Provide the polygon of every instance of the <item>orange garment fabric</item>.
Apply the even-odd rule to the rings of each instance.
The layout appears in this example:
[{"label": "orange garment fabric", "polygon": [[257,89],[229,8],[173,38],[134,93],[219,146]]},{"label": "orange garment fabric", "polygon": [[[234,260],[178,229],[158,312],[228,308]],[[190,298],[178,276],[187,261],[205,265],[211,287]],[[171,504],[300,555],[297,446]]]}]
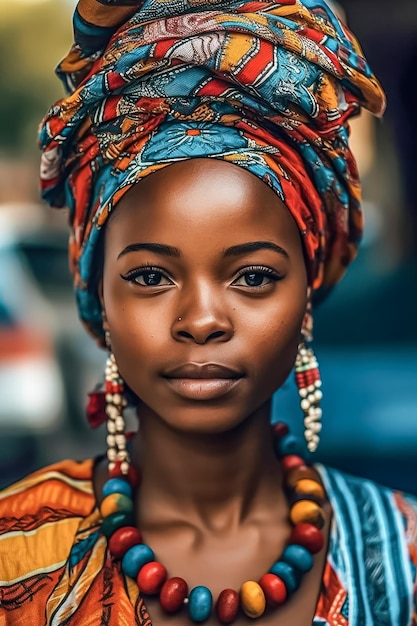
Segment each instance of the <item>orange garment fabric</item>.
[{"label": "orange garment fabric", "polygon": [[[152,622],[135,581],[125,579],[118,565],[108,555],[106,539],[100,533],[101,518],[95,502],[92,479],[94,462],[89,460],[84,462],[66,461],[40,470],[0,493],[0,626],[85,626],[152,626]],[[337,471],[318,466],[333,510],[333,520],[325,569],[313,626],[417,626],[417,499],[380,487],[369,481],[347,476]]]}]

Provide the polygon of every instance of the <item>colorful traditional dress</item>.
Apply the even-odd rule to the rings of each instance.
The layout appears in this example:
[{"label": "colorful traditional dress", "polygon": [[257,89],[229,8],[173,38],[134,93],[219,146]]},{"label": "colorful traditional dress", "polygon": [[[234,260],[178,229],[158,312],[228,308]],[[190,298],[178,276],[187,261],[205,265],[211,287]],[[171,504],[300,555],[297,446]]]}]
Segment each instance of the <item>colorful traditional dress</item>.
[{"label": "colorful traditional dress", "polygon": [[[83,462],[65,461],[40,470],[2,492],[0,496],[0,626],[125,625],[151,626],[152,622],[135,582],[124,578],[119,566],[109,558],[106,539],[100,532],[101,519],[93,493],[93,460]],[[333,511],[333,517],[328,553],[322,581],[322,589],[316,609],[313,626],[417,626],[417,499],[379,486],[372,482],[347,475],[318,465]]]}]

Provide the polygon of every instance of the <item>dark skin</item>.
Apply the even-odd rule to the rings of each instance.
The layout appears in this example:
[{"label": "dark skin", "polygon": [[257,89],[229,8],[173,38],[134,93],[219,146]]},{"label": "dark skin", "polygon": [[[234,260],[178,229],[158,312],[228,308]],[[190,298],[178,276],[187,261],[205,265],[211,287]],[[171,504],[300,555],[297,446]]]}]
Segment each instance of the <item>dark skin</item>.
[{"label": "dark skin", "polygon": [[[170,575],[183,577],[190,586],[208,585],[215,599],[223,588],[239,589],[244,580],[258,580],[285,548],[291,531],[279,462],[274,454],[269,423],[272,394],[288,377],[295,360],[308,293],[307,277],[299,231],[290,213],[272,190],[251,174],[229,163],[208,159],[197,159],[170,165],[128,190],[106,227],[102,289],[103,313],[121,375],[139,398],[140,431],[133,443],[133,463],[142,469],[142,483],[135,500],[137,525]],[[256,620],[260,624],[310,626],[315,610],[325,558],[324,549],[290,602]],[[186,616],[165,616],[154,598],[146,601],[154,626],[185,624]],[[105,477],[104,468],[97,469],[96,490],[99,494]],[[210,364],[202,375],[194,367]],[[234,624],[253,622],[243,616]],[[218,624],[214,617],[206,625]]]}]

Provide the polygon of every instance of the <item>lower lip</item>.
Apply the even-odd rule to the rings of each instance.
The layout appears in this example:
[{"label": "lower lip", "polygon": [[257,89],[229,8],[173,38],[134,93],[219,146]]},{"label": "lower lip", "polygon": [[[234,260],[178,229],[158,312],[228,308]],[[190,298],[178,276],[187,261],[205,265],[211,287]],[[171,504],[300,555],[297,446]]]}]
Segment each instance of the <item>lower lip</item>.
[{"label": "lower lip", "polygon": [[167,378],[166,380],[170,386],[177,394],[187,399],[200,400],[206,400],[215,399],[224,396],[237,386],[241,378],[225,379],[198,379],[176,378]]}]

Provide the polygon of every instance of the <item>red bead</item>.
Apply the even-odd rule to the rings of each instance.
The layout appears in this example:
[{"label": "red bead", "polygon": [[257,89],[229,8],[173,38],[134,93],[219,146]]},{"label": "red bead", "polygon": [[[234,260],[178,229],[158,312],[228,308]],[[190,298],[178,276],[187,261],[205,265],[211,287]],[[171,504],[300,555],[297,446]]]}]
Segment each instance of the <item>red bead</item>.
[{"label": "red bead", "polygon": [[[140,475],[138,470],[134,466],[129,466],[127,477],[128,477],[129,482],[133,488],[137,487],[140,483]],[[109,478],[116,478],[125,477],[121,470],[121,461],[116,460],[114,466],[109,472]]]},{"label": "red bead", "polygon": [[132,487],[134,488],[138,487],[141,481],[141,476],[139,471],[136,467],[132,466],[129,467],[128,475],[129,481]]},{"label": "red bead", "polygon": [[136,528],[132,526],[127,526],[117,529],[111,536],[109,540],[109,549],[111,553],[115,558],[120,559],[122,558],[127,550],[133,546],[142,542],[142,537],[140,531]]},{"label": "red bead", "polygon": [[224,589],[219,595],[217,600],[215,609],[217,618],[220,623],[225,624],[229,624],[233,622],[236,618],[239,608],[239,594],[235,591],[231,589]]},{"label": "red bead", "polygon": [[274,424],[273,423],[272,429],[274,437],[281,438],[290,432],[287,424],[283,422],[278,422]]},{"label": "red bead", "polygon": [[140,570],[137,576],[137,581],[140,592],[149,595],[153,595],[159,593],[167,577],[167,570],[162,564],[156,561],[152,561],[145,564]]},{"label": "red bead", "polygon": [[284,455],[280,460],[283,470],[286,472],[293,468],[298,467],[305,465],[305,461],[300,457],[296,455]]},{"label": "red bead", "polygon": [[174,577],[167,580],[163,585],[160,594],[159,601],[160,599],[160,604],[163,610],[168,613],[173,613],[179,610],[182,606],[186,597],[188,596],[188,586],[184,579],[178,577]]},{"label": "red bead", "polygon": [[105,422],[107,417],[105,411],[106,406],[105,393],[103,392],[92,392],[88,394],[89,396],[89,400],[86,409],[86,413],[87,419],[91,428],[96,428]]},{"label": "red bead", "polygon": [[290,539],[290,543],[300,545],[304,547],[312,554],[318,553],[324,547],[324,537],[322,531],[313,525],[308,523],[298,523],[293,528]]},{"label": "red bead", "polygon": [[287,590],[283,581],[281,578],[271,573],[266,573],[268,574],[263,575],[259,581],[259,585],[260,585],[270,606],[277,606],[285,602],[287,595]]}]

